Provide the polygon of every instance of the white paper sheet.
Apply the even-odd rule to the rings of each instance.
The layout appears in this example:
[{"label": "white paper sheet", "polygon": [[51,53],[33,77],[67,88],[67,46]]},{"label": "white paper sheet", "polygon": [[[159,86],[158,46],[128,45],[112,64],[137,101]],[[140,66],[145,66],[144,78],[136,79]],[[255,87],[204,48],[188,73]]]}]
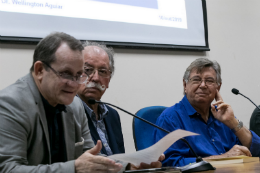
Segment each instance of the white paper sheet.
[{"label": "white paper sheet", "polygon": [[179,129],[168,134],[163,138],[155,144],[151,146],[148,148],[132,153],[126,154],[118,154],[109,156],[109,158],[115,159],[134,164],[135,166],[139,166],[141,162],[143,162],[149,164],[158,160],[159,156],[165,151],[174,143],[181,138],[188,136],[196,135],[200,135],[195,133]]}]

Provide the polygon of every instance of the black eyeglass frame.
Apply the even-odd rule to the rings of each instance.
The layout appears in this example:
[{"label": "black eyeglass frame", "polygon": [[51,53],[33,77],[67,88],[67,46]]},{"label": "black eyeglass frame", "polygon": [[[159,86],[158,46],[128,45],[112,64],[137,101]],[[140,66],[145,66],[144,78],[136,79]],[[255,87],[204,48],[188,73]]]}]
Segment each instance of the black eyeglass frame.
[{"label": "black eyeglass frame", "polygon": [[83,73],[82,75],[78,76],[74,76],[67,74],[63,74],[59,72],[58,72],[52,68],[49,64],[43,61],[40,61],[49,68],[59,77],[63,79],[72,81],[73,82],[77,82],[78,84],[82,84],[87,82],[87,79],[90,77],[87,74]]}]

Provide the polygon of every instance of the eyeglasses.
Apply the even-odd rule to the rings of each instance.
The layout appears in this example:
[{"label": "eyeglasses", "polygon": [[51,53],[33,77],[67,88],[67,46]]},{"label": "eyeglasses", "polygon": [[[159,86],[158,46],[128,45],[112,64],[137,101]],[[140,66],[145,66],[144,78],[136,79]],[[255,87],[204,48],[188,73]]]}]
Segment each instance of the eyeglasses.
[{"label": "eyeglasses", "polygon": [[57,76],[61,78],[64,83],[68,83],[66,82],[71,81],[78,83],[78,84],[82,84],[86,82],[88,77],[88,76],[84,74],[76,76],[73,76],[64,72],[65,73],[62,73],[58,72],[52,68],[49,64],[43,61],[41,62],[43,63],[54,72]]},{"label": "eyeglasses", "polygon": [[98,71],[98,75],[101,77],[105,78],[109,78],[111,75],[111,71],[107,69],[103,68],[104,69],[96,69],[92,67],[88,66],[84,66],[84,73],[89,76],[94,75],[95,72]]},{"label": "eyeglasses", "polygon": [[202,80],[202,79],[198,77],[194,77],[188,80],[192,83],[190,84],[197,85],[201,85],[202,81],[204,81],[205,85],[210,86],[214,85],[216,82],[215,80],[210,78],[208,79]]}]

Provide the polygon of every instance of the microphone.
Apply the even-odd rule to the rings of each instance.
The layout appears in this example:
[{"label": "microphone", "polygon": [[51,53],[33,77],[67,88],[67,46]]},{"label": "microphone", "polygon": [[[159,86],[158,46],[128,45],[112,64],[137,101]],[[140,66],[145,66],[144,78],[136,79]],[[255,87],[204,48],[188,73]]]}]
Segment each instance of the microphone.
[{"label": "microphone", "polygon": [[239,92],[240,91],[235,88],[234,88],[231,90],[233,94],[238,95],[239,94],[246,98],[251,102],[260,110],[260,108],[250,99],[241,93]]},{"label": "microphone", "polygon": [[92,105],[93,104],[97,103],[99,102],[93,99],[89,99],[88,102],[88,103]]},{"label": "microphone", "polygon": [[[191,164],[183,167],[179,167],[183,173],[196,172],[200,171],[215,170],[215,169],[209,162],[205,161],[199,156],[197,155],[190,145],[186,139],[182,138],[181,139],[182,141],[186,143],[191,150],[194,155],[195,155],[196,159],[196,163]],[[93,99],[89,99],[88,102],[88,103],[94,105],[92,104],[100,103],[104,104],[109,105],[118,109],[130,115],[147,123],[153,126],[154,127],[159,129],[167,133],[167,134],[170,133],[170,132],[148,121],[129,112],[119,107],[109,103],[98,101]]]},{"label": "microphone", "polygon": [[233,88],[232,91],[232,93],[236,95],[239,94],[239,90],[238,90],[235,88]]}]

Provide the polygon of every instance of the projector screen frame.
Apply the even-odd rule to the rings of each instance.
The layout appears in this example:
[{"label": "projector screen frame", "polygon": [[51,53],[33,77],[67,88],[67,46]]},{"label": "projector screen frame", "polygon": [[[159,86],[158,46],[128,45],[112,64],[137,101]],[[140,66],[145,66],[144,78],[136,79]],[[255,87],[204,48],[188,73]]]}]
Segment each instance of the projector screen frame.
[{"label": "projector screen frame", "polygon": [[[105,44],[112,47],[119,48],[125,48],[146,49],[154,49],[161,50],[159,49],[169,50],[173,50],[194,51],[210,51],[208,39],[208,28],[207,15],[206,0],[201,0],[202,4],[203,15],[204,31],[205,42],[205,46],[194,46],[184,45],[164,44],[158,44],[144,43],[124,42],[105,41],[101,40],[88,40],[89,41],[93,41]],[[0,35],[0,43],[22,44],[26,44],[35,45],[43,38],[29,37],[20,37],[4,36]],[[82,40],[81,40],[83,42],[87,40]]]}]

